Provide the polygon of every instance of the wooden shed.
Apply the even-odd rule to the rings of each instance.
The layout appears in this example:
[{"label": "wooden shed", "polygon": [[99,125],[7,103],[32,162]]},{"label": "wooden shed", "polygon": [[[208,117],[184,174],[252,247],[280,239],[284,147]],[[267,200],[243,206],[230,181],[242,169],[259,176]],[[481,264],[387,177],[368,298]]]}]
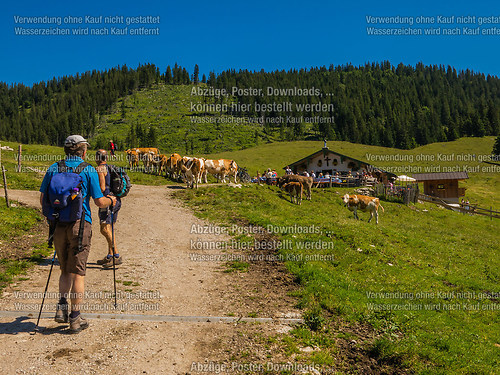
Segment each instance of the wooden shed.
[{"label": "wooden shed", "polygon": [[440,198],[443,200],[455,203],[459,201],[459,198],[465,196],[465,188],[459,186],[459,181],[462,180],[468,179],[468,175],[467,172],[443,172],[441,173],[423,173],[413,174],[413,177],[419,182],[423,182],[424,188],[424,194]]}]

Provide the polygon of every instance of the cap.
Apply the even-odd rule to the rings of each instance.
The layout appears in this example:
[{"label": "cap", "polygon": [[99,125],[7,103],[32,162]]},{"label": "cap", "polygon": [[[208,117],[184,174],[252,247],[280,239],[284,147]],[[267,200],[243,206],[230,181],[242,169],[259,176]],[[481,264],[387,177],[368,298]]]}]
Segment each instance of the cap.
[{"label": "cap", "polygon": [[71,135],[67,137],[64,143],[64,146],[70,147],[76,145],[80,143],[86,143],[87,145],[89,144],[85,138],[84,138],[80,135]]}]

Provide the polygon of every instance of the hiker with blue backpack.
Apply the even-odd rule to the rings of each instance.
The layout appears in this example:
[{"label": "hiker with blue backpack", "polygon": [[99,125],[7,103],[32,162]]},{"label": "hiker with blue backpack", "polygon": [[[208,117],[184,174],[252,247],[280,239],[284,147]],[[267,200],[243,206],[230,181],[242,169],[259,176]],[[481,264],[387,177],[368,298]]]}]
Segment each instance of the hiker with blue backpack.
[{"label": "hiker with blue backpack", "polygon": [[[114,265],[119,265],[123,263],[123,258],[118,252],[116,248],[116,241],[113,235],[112,227],[116,222],[118,213],[121,207],[121,201],[120,197],[117,197],[116,204],[111,207],[99,208],[100,230],[101,234],[105,237],[108,243],[108,253],[104,258],[97,261],[97,264],[102,266],[106,269],[113,267],[113,256],[115,257],[114,261],[115,261]],[[114,194],[111,190],[113,180],[111,168],[115,167],[107,164],[108,155],[106,150],[101,149],[96,152],[96,170],[98,174],[101,190],[104,195]]]},{"label": "hiker with blue backpack", "polygon": [[[88,142],[81,135],[71,135],[65,139],[64,148],[66,158],[50,166],[45,175],[40,190],[41,194],[40,199],[43,212],[49,222],[49,247],[54,244],[60,266],[59,290],[60,296],[54,321],[61,323],[69,323],[69,333],[77,333],[88,327],[88,322],[80,315],[80,306],[82,302],[85,288],[84,283],[92,233],[90,203],[90,196],[99,208],[104,208],[115,205],[117,201],[116,197],[111,195],[106,196],[102,193],[97,172],[92,166],[84,161],[87,150]],[[71,298],[71,309],[69,309],[68,298]]]}]

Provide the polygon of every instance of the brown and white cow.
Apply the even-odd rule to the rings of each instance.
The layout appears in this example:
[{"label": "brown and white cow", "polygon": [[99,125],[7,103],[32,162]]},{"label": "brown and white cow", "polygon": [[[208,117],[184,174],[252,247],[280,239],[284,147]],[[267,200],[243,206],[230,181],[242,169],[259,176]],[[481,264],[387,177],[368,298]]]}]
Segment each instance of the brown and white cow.
[{"label": "brown and white cow", "polygon": [[198,184],[201,179],[201,176],[204,169],[204,160],[200,158],[183,157],[180,162],[181,172],[184,174],[188,188],[194,188],[194,187],[198,188]]},{"label": "brown and white cow", "polygon": [[309,177],[297,175],[286,175],[277,179],[277,184],[280,188],[285,184],[291,182],[299,182],[303,185],[303,189],[308,200],[311,200],[311,191],[314,179],[311,177]]},{"label": "brown and white cow", "polygon": [[206,159],[205,162],[205,172],[203,173],[203,177],[205,184],[207,181],[207,174],[209,173],[213,175],[220,180],[225,183],[226,181],[226,176],[234,176],[234,182],[237,183],[237,175],[238,167],[237,163],[233,160],[225,159],[220,159],[216,160]]},{"label": "brown and white cow", "polygon": [[291,203],[294,203],[294,199],[296,204],[300,205],[302,200],[303,186],[300,182],[296,182],[292,181],[285,184],[281,187],[284,191],[288,192],[290,196]]},{"label": "brown and white cow", "polygon": [[365,212],[366,211],[370,212],[370,217],[368,221],[369,223],[374,215],[378,225],[378,208],[380,207],[384,213],[384,209],[380,202],[379,198],[367,196],[359,195],[353,195],[345,194],[343,197],[344,204],[349,210],[354,212],[354,217],[359,220],[357,213],[358,209]]},{"label": "brown and white cow", "polygon": [[197,162],[199,165],[199,173],[196,174],[197,178],[197,184],[203,183],[202,182],[202,178],[203,174],[205,171],[205,159],[203,158],[197,158],[188,156],[184,156],[180,161],[178,164],[182,174],[183,174],[185,178],[186,175],[183,169],[182,171],[182,166],[190,165],[190,164],[193,160],[197,160]]}]

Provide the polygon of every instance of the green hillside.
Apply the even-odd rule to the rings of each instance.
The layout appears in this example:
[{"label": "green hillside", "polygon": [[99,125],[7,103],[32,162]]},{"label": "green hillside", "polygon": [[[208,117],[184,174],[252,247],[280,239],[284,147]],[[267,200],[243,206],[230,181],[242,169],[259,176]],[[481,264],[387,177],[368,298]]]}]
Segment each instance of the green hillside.
[{"label": "green hillside", "polygon": [[[270,139],[262,132],[262,126],[245,122],[234,124],[232,116],[219,117],[218,113],[193,110],[191,106],[202,103],[202,97],[197,95],[191,95],[191,91],[194,86],[188,85],[167,85],[160,83],[146,90],[142,90],[118,100],[107,115],[101,116],[96,127],[96,135],[91,138],[93,144],[106,148],[108,140],[112,139],[124,148],[128,148],[132,143],[136,147],[147,147],[156,146],[166,153],[178,152],[184,154],[207,153],[248,148]],[[199,123],[207,118],[212,119],[220,123]]]}]

